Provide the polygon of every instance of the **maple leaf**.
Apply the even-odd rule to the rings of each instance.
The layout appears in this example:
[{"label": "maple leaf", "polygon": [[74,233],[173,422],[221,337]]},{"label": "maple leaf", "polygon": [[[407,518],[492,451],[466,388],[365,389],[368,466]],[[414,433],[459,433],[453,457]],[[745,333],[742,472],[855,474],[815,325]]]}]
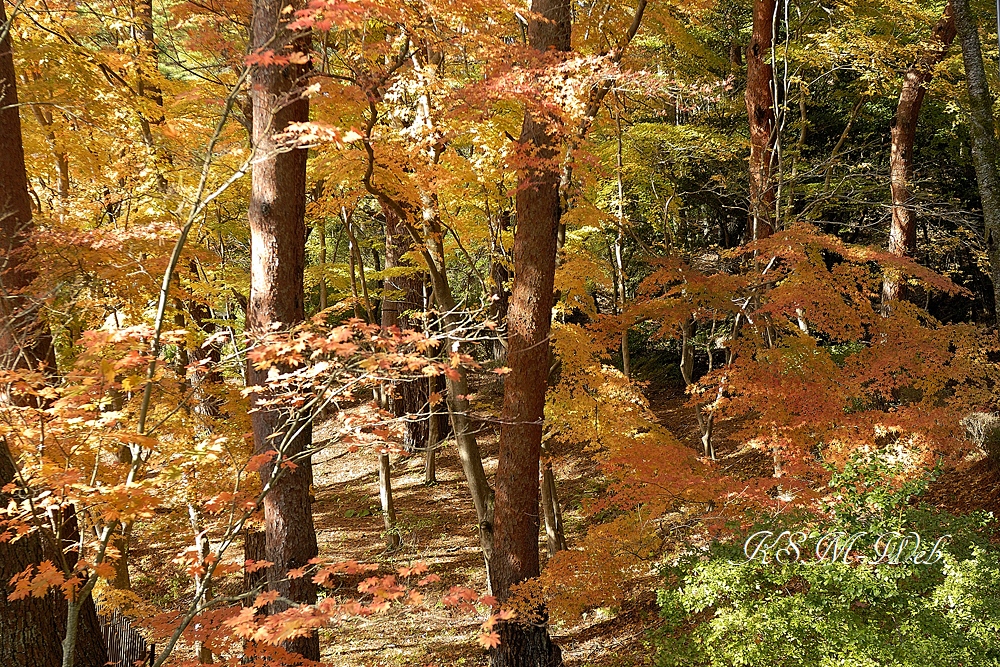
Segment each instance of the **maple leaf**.
[{"label": "maple leaf", "polygon": [[260,454],[255,455],[248,460],[246,467],[247,472],[253,473],[258,472],[276,456],[277,452],[273,450],[269,450]]},{"label": "maple leaf", "polygon": [[248,559],[244,564],[244,570],[248,573],[252,573],[274,565],[272,562],[264,560],[256,561]]},{"label": "maple leaf", "polygon": [[257,595],[252,605],[255,609],[259,609],[263,608],[272,602],[278,599],[279,595],[278,591],[271,591],[263,592]]},{"label": "maple leaf", "polygon": [[111,580],[115,577],[117,572],[115,567],[110,563],[106,561],[96,565],[92,568],[97,575],[102,578],[107,580]]},{"label": "maple leaf", "polygon": [[428,571],[428,568],[426,564],[422,562],[418,562],[409,567],[402,566],[397,569],[400,576],[405,577],[422,574]]},{"label": "maple leaf", "polygon": [[488,649],[493,649],[500,645],[500,635],[496,632],[487,633],[481,634],[477,637],[477,642],[485,648]]}]

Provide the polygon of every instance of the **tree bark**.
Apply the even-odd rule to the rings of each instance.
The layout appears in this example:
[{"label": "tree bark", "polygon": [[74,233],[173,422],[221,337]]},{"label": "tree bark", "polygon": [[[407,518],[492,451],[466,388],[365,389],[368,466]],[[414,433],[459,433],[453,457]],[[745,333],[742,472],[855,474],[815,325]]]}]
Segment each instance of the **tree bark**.
[{"label": "tree bark", "polygon": [[988,87],[978,30],[978,25],[970,7],[969,0],[952,0],[957,31],[962,47],[971,112],[970,129],[972,147],[971,151],[976,172],[984,218],[986,248],[991,267],[991,276],[994,287],[994,318],[1000,318],[1000,175],[996,161],[999,153],[993,111],[993,98]]},{"label": "tree bark", "polygon": [[[896,114],[891,127],[890,177],[892,204],[892,219],[889,238],[889,252],[901,257],[914,255],[916,249],[916,215],[912,205],[912,192],[910,188],[913,171],[913,154],[917,125],[927,86],[933,77],[933,69],[943,58],[956,33],[955,19],[952,5],[950,1],[932,32],[929,46],[915,64],[905,72]],[[903,297],[903,284],[897,275],[886,275],[883,284],[883,310],[888,313],[888,304]]]},{"label": "tree bark", "polygon": [[[549,346],[560,208],[560,139],[555,132],[555,119],[526,110],[521,133],[519,148],[532,156],[535,165],[520,172],[516,200],[516,226],[513,252],[514,278],[507,320],[508,346],[507,364],[512,370],[506,377],[501,423],[495,497],[494,550],[490,570],[493,594],[501,603],[510,596],[512,586],[539,575],[539,467],[549,363]],[[550,640],[545,623],[545,610],[539,607],[540,623],[508,622],[499,625],[501,644],[490,653],[493,667],[542,667],[561,664],[561,650]],[[567,0],[533,0],[531,10],[542,18],[530,21],[528,28],[530,46],[540,52],[571,50],[571,10]]]},{"label": "tree bark", "polygon": [[[257,67],[252,74],[253,129],[256,154],[252,170],[252,186],[249,213],[251,236],[251,288],[246,325],[251,334],[260,335],[278,329],[286,329],[304,320],[304,297],[306,173],[307,150],[301,149],[279,152],[273,137],[290,123],[309,121],[308,99],[300,93],[305,66]],[[303,453],[311,444],[311,427],[276,409],[254,411],[252,418],[256,454],[280,448],[284,459],[298,457],[296,468],[283,470],[280,479],[264,500],[267,560],[275,564],[268,571],[269,587],[294,603],[313,604],[316,600],[316,588],[310,577],[287,579],[288,570],[303,567],[318,554],[310,500],[311,458]],[[284,4],[275,0],[254,0],[253,9],[252,47],[279,50],[292,39],[283,25],[288,16],[279,14]],[[285,649],[313,660],[321,658],[317,633],[286,642]],[[247,364],[247,384],[265,386],[266,373]],[[288,608],[288,604],[279,600],[269,606],[272,613]],[[272,464],[261,468],[262,480],[271,478]],[[308,53],[308,43],[295,43],[295,50]]]},{"label": "tree bark", "polygon": [[[21,293],[34,279],[36,275],[30,264],[32,252],[29,241],[32,230],[32,216],[23,149],[20,119],[11,41],[9,33],[0,44],[0,368],[55,368],[54,350],[48,328],[38,319],[36,306]],[[5,9],[0,6],[0,27],[6,23]]]},{"label": "tree bark", "polygon": [[[30,566],[37,565],[47,559],[58,563],[52,552],[52,546],[44,544],[39,533],[34,532],[15,542],[0,542],[0,664],[39,667],[62,667],[64,653],[62,644],[67,630],[68,604],[60,591],[53,591],[43,597],[31,597],[15,601],[7,600],[13,589],[9,584],[10,579]],[[79,601],[76,623],[74,664],[79,667],[104,667],[108,658],[92,597],[88,596],[85,600]],[[6,441],[0,441],[0,488],[15,480],[14,461],[8,454]],[[12,500],[8,494],[0,492],[0,504],[5,506]]]},{"label": "tree bark", "polygon": [[771,165],[775,139],[775,123],[774,100],[772,87],[773,69],[770,61],[773,37],[776,0],[754,0],[752,33],[747,52],[747,80],[745,98],[749,121],[750,139],[750,225],[747,231],[747,240],[765,239],[773,233],[775,224],[775,190],[771,175]]}]

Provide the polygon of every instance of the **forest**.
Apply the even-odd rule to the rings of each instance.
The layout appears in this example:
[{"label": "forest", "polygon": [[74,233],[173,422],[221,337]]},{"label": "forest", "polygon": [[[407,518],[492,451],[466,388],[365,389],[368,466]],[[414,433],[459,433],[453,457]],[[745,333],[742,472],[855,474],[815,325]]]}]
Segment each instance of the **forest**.
[{"label": "forest", "polygon": [[0,667],[254,665],[262,667],[738,667],[1000,667],[1000,195],[1000,15],[981,0],[0,0]]}]

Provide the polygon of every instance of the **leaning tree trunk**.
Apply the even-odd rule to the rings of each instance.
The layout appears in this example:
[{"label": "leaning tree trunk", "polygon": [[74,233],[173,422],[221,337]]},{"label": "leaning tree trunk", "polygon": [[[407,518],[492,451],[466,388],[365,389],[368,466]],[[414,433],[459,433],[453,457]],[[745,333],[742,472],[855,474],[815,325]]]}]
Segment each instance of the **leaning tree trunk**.
[{"label": "leaning tree trunk", "polygon": [[[32,218],[25,165],[11,40],[7,31],[0,43],[0,268],[0,369],[39,369],[47,374],[55,371],[55,357],[49,330],[38,317],[34,305],[19,293],[31,283],[35,276],[29,265]],[[64,663],[62,640],[66,631],[68,605],[60,592],[13,601],[9,600],[11,577],[44,560],[60,562],[53,550],[63,545],[43,544],[40,533],[34,532],[14,542],[0,539],[0,664],[56,667]],[[108,661],[92,597],[79,601],[75,650],[72,656],[74,664],[83,667],[100,667]],[[0,489],[15,480],[16,466],[6,440],[0,438]],[[12,498],[0,490],[0,506],[6,507]],[[7,22],[4,6],[0,2],[0,27]],[[75,515],[71,511],[62,525],[75,525]],[[74,565],[76,556],[71,552],[66,555]],[[2,390],[2,400],[14,399]]]},{"label": "leaning tree trunk", "polygon": [[991,275],[994,288],[994,316],[1000,320],[1000,175],[996,162],[999,154],[993,111],[993,99],[987,82],[977,24],[968,0],[952,0],[955,16],[955,22],[962,47],[971,112],[970,131],[972,142],[972,156],[976,172],[984,218],[986,247],[991,269]]},{"label": "leaning tree trunk", "polygon": [[[251,287],[246,328],[256,336],[272,331],[275,326],[286,329],[304,320],[304,298],[306,170],[307,150],[300,149],[278,152],[273,136],[292,122],[306,122],[309,118],[308,100],[299,91],[305,67],[256,67],[252,74],[253,129],[256,154],[253,166],[249,217],[251,236]],[[273,563],[268,572],[269,587],[293,603],[316,603],[316,588],[310,577],[287,579],[289,569],[304,567],[318,552],[310,500],[312,476],[311,459],[305,452],[311,444],[311,427],[277,409],[254,411],[252,421],[256,453],[281,448],[284,460],[296,456],[296,468],[283,470],[279,480],[264,501],[267,560]],[[289,15],[280,13],[284,3],[276,0],[255,0],[253,8],[252,47],[278,50],[292,40],[283,25]],[[318,635],[314,633],[288,641],[284,648],[316,661],[320,658]],[[266,374],[247,363],[247,385],[266,385]],[[272,613],[286,609],[290,604],[280,599],[269,606]],[[273,465],[261,468],[262,479],[270,479]],[[308,53],[308,44],[296,43],[296,50]]]},{"label": "leaning tree trunk", "polygon": [[[516,225],[513,254],[514,278],[507,320],[508,348],[507,364],[512,370],[505,381],[495,493],[494,550],[490,566],[491,590],[501,603],[511,596],[511,586],[539,575],[539,471],[546,387],[548,383],[549,345],[560,207],[560,138],[554,133],[555,119],[527,110],[519,142],[521,150],[532,157],[534,166],[521,170],[516,200]],[[544,667],[561,664],[561,651],[548,636],[544,607],[539,605],[537,623],[505,622],[498,625],[501,644],[490,653],[493,667]],[[528,29],[530,46],[540,52],[565,52],[571,48],[570,4],[564,0],[532,0],[532,11],[541,18],[530,21]]]},{"label": "leaning tree trunk", "polygon": [[542,466],[542,476],[540,485],[541,495],[541,503],[545,524],[546,539],[549,556],[553,557],[561,550],[566,550],[567,546],[562,521],[562,516],[558,498],[554,472],[550,461],[545,461]]},{"label": "leaning tree trunk", "polygon": [[[891,128],[890,174],[892,203],[892,219],[889,238],[889,251],[896,256],[912,256],[916,250],[916,217],[912,202],[911,184],[913,171],[913,152],[918,120],[927,87],[933,76],[933,69],[944,57],[946,50],[956,35],[955,19],[952,5],[950,1],[931,34],[931,43],[915,64],[906,71],[894,119]],[[903,284],[898,276],[887,274],[883,283],[883,311],[888,314],[890,303],[903,297]]]},{"label": "leaning tree trunk", "polygon": [[773,37],[776,0],[753,0],[753,20],[751,40],[747,50],[747,80],[745,98],[749,121],[750,139],[750,223],[746,236],[748,240],[766,238],[772,234],[775,226],[775,190],[771,174],[771,166],[776,134],[773,89],[773,69],[770,61]]}]

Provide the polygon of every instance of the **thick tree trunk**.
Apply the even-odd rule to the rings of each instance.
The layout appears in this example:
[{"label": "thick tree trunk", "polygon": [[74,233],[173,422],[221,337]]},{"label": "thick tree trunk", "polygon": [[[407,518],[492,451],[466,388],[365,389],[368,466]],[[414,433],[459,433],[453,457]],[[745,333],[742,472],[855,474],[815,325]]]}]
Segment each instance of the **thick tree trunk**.
[{"label": "thick tree trunk", "polygon": [[[299,94],[304,67],[257,67],[252,74],[253,125],[256,154],[252,171],[252,187],[249,215],[251,235],[251,289],[246,326],[251,333],[259,335],[272,331],[274,326],[288,328],[304,320],[305,211],[306,149],[277,152],[273,135],[291,123],[308,121],[308,100]],[[283,470],[279,481],[264,500],[267,560],[275,564],[268,571],[269,587],[294,603],[312,604],[316,602],[316,587],[309,576],[288,580],[288,570],[306,566],[309,560],[317,556],[317,544],[310,502],[311,458],[303,453],[311,444],[311,427],[276,409],[256,411],[252,419],[256,453],[281,448],[284,459],[298,457],[296,468]],[[255,0],[253,7],[252,47],[278,50],[291,39],[282,24],[288,17],[280,12],[285,3],[274,0]],[[288,641],[284,648],[313,660],[320,660],[318,634]],[[247,384],[265,386],[266,373],[247,365]],[[288,603],[277,601],[271,604],[272,613],[286,609]],[[261,470],[262,480],[271,478],[271,464]],[[299,51],[308,52],[308,44],[296,44]]]},{"label": "thick tree trunk", "polygon": [[[494,549],[490,570],[493,594],[502,602],[510,596],[512,586],[539,575],[539,467],[549,363],[549,339],[552,311],[558,228],[560,220],[560,138],[553,134],[553,118],[537,117],[529,110],[525,114],[519,147],[539,161],[537,165],[520,172],[516,201],[516,227],[513,254],[515,273],[507,320],[508,346],[507,365],[512,369],[505,381],[495,494]],[[561,664],[561,652],[547,634],[544,608],[539,607],[540,624],[511,622],[500,624],[501,645],[490,654],[493,667],[542,667]],[[528,29],[530,46],[539,51],[568,51],[571,47],[571,15],[567,0],[533,0],[532,11],[543,18],[530,21]]]},{"label": "thick tree trunk", "polygon": [[[889,238],[889,251],[898,256],[912,256],[916,249],[916,216],[912,203],[912,192],[910,188],[913,171],[913,154],[917,125],[927,86],[933,77],[933,69],[943,58],[956,33],[955,20],[952,6],[950,1],[932,32],[929,47],[905,74],[895,116],[891,128],[890,172],[892,204],[892,219]],[[897,275],[886,275],[883,284],[883,310],[888,312],[888,304],[903,297],[903,284]]]},{"label": "thick tree trunk", "polygon": [[[31,283],[35,275],[29,267],[32,218],[25,167],[12,48],[8,30],[0,44],[0,268],[0,369],[32,368],[51,374],[56,368],[51,336],[47,326],[38,318],[36,308],[20,292]],[[69,620],[79,632],[70,636],[75,646],[72,663],[82,667],[100,667],[108,661],[92,597],[76,601],[74,618],[69,618],[67,602],[58,590],[44,597],[9,601],[10,579],[31,566],[48,559],[58,564],[57,545],[43,544],[40,533],[34,532],[15,542],[0,541],[0,664],[54,667],[64,664],[63,643]],[[12,482],[16,475],[15,462],[5,440],[0,440],[0,488]],[[0,2],[0,27],[6,24],[5,8]],[[11,499],[0,491],[0,506],[6,507]],[[75,525],[75,513],[63,525]],[[75,565],[76,554],[70,553],[67,559]]]},{"label": "thick tree trunk", "polygon": [[[32,216],[25,165],[12,49],[9,33],[0,44],[0,288],[0,368],[55,368],[55,359],[48,328],[37,318],[37,308],[30,300],[20,294],[36,277],[29,265],[32,250],[27,243],[32,231]],[[0,5],[0,27],[6,23],[5,9]]]},{"label": "thick tree trunk", "polygon": [[[44,597],[31,597],[15,601],[7,600],[13,589],[9,584],[10,579],[30,566],[49,560],[58,563],[51,546],[43,544],[40,534],[35,532],[15,542],[0,542],[0,664],[39,667],[60,667],[63,663],[63,643],[67,628],[67,602],[60,591],[53,591]],[[76,625],[74,666],[79,667],[103,667],[108,658],[92,597],[88,597],[78,603]],[[0,488],[14,480],[16,471],[5,442],[0,440]],[[6,506],[11,498],[0,491],[0,505]]]},{"label": "thick tree trunk", "polygon": [[[246,528],[243,533],[244,543],[244,560],[259,561],[266,561],[266,535],[264,531],[254,528]],[[251,572],[244,571],[244,592],[250,593],[263,583],[266,578],[266,572],[261,569]],[[250,606],[253,601],[253,597],[243,600],[243,606]]]},{"label": "thick tree trunk", "polygon": [[970,128],[972,143],[972,155],[976,172],[984,218],[986,248],[991,267],[991,275],[994,287],[994,315],[1000,320],[1000,175],[996,161],[1000,151],[998,147],[993,111],[993,99],[987,83],[977,22],[971,10],[969,0],[952,0],[957,31],[961,42],[970,102],[971,119]]},{"label": "thick tree trunk", "polygon": [[773,36],[776,0],[753,0],[753,20],[751,40],[747,50],[747,80],[745,96],[750,132],[750,223],[747,233],[747,240],[766,238],[773,233],[775,222],[775,191],[771,173],[771,165],[775,139],[775,123],[774,100],[772,87],[773,69],[770,61]]}]

